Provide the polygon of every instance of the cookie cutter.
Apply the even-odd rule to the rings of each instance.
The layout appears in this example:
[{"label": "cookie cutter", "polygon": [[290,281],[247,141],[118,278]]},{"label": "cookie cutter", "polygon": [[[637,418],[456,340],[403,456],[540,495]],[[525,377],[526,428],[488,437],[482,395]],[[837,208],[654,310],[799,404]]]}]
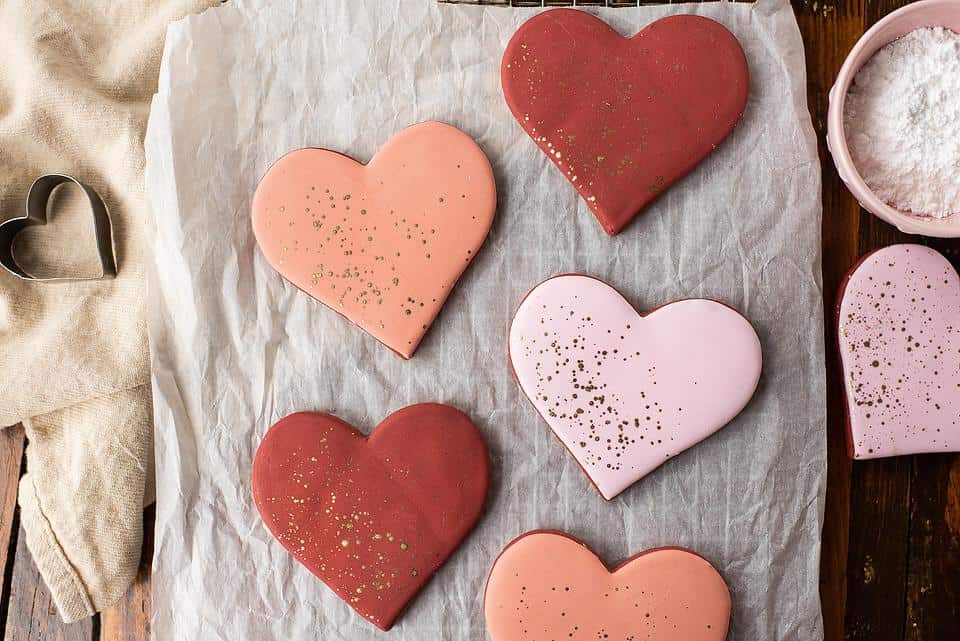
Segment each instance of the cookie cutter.
[{"label": "cookie cutter", "polygon": [[[30,187],[27,195],[25,216],[10,219],[0,223],[0,267],[21,280],[37,282],[72,282],[111,279],[117,275],[116,254],[113,239],[112,223],[109,212],[101,196],[93,189],[72,176],[61,174],[49,174],[37,178]],[[93,276],[66,276],[42,277],[31,274],[18,263],[13,252],[13,245],[17,236],[27,227],[47,224],[47,208],[53,192],[56,188],[67,183],[71,183],[81,188],[86,195],[93,220],[96,244],[100,262],[100,273]]]}]

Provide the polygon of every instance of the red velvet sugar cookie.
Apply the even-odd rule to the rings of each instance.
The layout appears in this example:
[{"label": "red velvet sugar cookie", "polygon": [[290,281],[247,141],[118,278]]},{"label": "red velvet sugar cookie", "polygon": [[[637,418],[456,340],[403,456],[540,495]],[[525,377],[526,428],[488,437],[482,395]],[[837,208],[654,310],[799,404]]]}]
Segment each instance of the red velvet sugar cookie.
[{"label": "red velvet sugar cookie", "polygon": [[258,244],[271,266],[298,288],[343,315],[406,359],[412,356],[454,286],[481,247],[491,227],[496,205],[496,191],[492,169],[482,150],[469,136],[449,125],[429,121],[403,130],[392,137],[366,166],[339,153],[320,149],[303,149],[289,153],[272,166],[258,186],[253,201],[253,227]]},{"label": "red velvet sugar cookie", "polygon": [[702,161],[731,133],[745,110],[749,88],[749,72],[744,52],[735,37],[718,22],[694,15],[678,15],[657,20],[631,38],[625,38],[594,16],[571,8],[543,12],[522,25],[506,47],[501,70],[504,98],[519,123],[582,195],[608,234],[618,234],[658,196]]},{"label": "red velvet sugar cookie", "polygon": [[731,610],[729,590],[719,573],[702,557],[680,548],[664,548],[647,551],[633,557],[611,571],[581,542],[561,532],[534,531],[520,537],[507,546],[495,563],[489,578],[484,599],[486,621],[491,641],[579,640],[624,641],[722,641],[726,638]]},{"label": "red velvet sugar cookie", "polygon": [[392,413],[366,437],[344,421],[324,413],[296,413],[281,420],[268,431],[258,450],[253,465],[253,494],[258,510],[270,531],[284,547],[358,613],[385,631],[389,629],[397,617],[471,530],[483,508],[489,481],[489,457],[482,437],[467,415],[444,404],[419,404]]}]

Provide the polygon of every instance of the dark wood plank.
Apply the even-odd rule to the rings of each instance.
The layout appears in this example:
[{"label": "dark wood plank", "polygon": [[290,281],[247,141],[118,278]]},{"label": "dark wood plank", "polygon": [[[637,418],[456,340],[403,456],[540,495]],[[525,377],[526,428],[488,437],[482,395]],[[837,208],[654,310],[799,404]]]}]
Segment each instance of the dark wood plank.
[{"label": "dark wood plank", "polygon": [[25,543],[25,537],[21,526],[18,534],[9,599],[8,613],[4,637],[5,641],[95,641],[94,620],[90,619],[67,625],[63,623]]},{"label": "dark wood plank", "polygon": [[824,309],[826,324],[828,411],[828,485],[822,546],[820,586],[826,641],[843,641],[845,633],[845,618],[848,588],[846,569],[850,528],[851,463],[846,454],[842,398],[842,382],[833,345],[837,341],[832,320],[834,303],[843,276],[858,254],[859,206],[843,185],[835,171],[825,143],[828,94],[847,53],[864,30],[863,1],[836,3],[794,0],[794,8],[804,41],[807,62],[808,104],[818,137],[823,179],[823,253]]},{"label": "dark wood plank", "polygon": [[905,637],[906,641],[936,641],[942,639],[960,639],[960,456],[954,454],[916,457],[912,465],[911,530],[909,550]]},{"label": "dark wood plank", "polygon": [[905,457],[873,461],[860,461],[853,466],[848,557],[848,588],[844,639],[850,641],[902,641],[905,617],[905,596],[907,576],[907,547],[909,532],[910,459]]},{"label": "dark wood plank", "polygon": [[151,634],[150,628],[151,598],[150,581],[153,552],[153,536],[156,510],[152,507],[146,510],[144,516],[144,546],[137,578],[122,600],[115,606],[104,611],[101,615],[101,624],[100,641],[149,641]]}]

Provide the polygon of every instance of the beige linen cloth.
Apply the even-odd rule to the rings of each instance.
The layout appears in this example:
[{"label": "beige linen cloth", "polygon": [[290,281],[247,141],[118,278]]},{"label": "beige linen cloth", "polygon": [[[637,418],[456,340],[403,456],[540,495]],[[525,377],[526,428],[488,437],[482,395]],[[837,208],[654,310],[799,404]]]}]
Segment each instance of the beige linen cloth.
[{"label": "beige linen cloth", "polygon": [[[114,280],[56,284],[24,282],[0,271],[0,427],[23,423],[27,437],[27,468],[18,488],[21,519],[28,545],[64,620],[73,622],[117,602],[135,577],[141,552],[143,506],[153,500],[152,417],[144,303],[144,225],[146,213],[143,140],[151,96],[155,89],[165,30],[169,22],[213,4],[216,0],[9,0],[0,3],[0,221],[22,214],[26,192],[33,179],[44,173],[68,173],[100,191],[113,217],[119,274]],[[14,247],[21,264],[34,273],[46,275],[95,271],[97,264],[91,220],[77,193],[63,187],[51,204],[51,224],[23,232]]]}]

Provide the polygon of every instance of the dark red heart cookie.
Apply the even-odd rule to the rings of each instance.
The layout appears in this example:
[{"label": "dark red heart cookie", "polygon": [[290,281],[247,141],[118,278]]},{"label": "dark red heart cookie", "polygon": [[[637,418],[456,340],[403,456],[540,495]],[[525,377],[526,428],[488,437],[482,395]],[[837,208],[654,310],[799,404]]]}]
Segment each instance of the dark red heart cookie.
[{"label": "dark red heart cookie", "polygon": [[401,612],[462,541],[482,513],[489,481],[489,457],[482,437],[470,419],[456,408],[438,404],[419,404],[390,414],[367,438],[343,420],[324,413],[296,413],[281,420],[269,430],[258,449],[253,466],[253,496],[258,509],[270,531],[286,549],[355,610],[383,630],[388,630]]},{"label": "dark red heart cookie", "polygon": [[631,38],[624,38],[597,17],[574,9],[556,9],[539,14],[520,27],[505,49],[501,71],[505,100],[519,123],[582,195],[608,234],[618,234],[657,197],[701,162],[731,133],[745,110],[749,88],[749,72],[745,55],[738,41],[728,30],[714,20],[692,15],[678,15],[657,20]]}]

